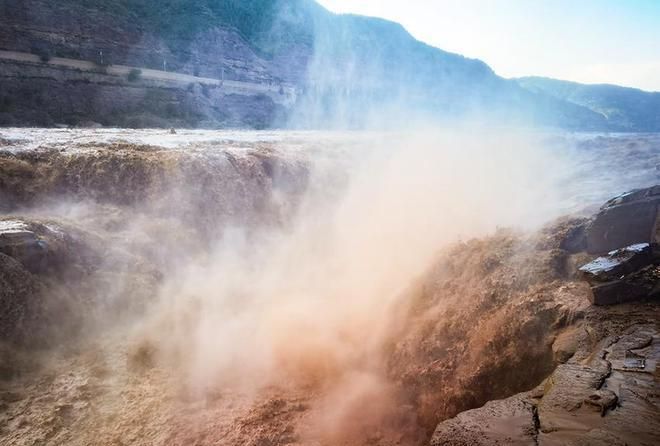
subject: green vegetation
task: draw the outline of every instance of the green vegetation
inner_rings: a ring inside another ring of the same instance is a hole
[[[10,96],[4,96],[0,97],[0,112],[10,112],[13,110],[14,102],[13,98]]]
[[[142,73],[143,72],[139,69],[133,68],[135,69],[131,69],[127,77],[128,81],[131,82],[136,82],[141,79]]]
[[[51,58],[51,54],[49,49],[44,47],[45,46],[33,46],[31,49],[31,53],[36,55],[40,57],[41,62],[45,63],[49,62]]]

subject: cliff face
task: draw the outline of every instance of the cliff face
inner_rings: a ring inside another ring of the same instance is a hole
[[[0,61],[0,70],[3,80],[0,89],[0,125],[9,126],[35,125],[49,127],[57,124],[76,125],[90,125],[97,124],[132,128],[173,126],[182,127],[200,126],[213,127],[223,126],[263,128],[277,122],[284,113],[284,105],[274,102],[279,99],[277,92],[270,94],[246,92],[237,89],[194,83],[171,82],[143,79],[132,83],[124,77],[105,73],[101,70],[93,72],[32,63],[17,63],[9,61]]]
[[[0,49],[24,56],[30,53],[41,56],[39,61],[0,59],[0,125],[30,125],[51,126],[55,124],[75,125],[95,122],[110,126],[140,127],[193,126],[216,127],[250,127],[259,128],[282,124],[283,106],[282,90],[300,78],[309,52],[291,50],[288,56],[270,60],[259,56],[254,48],[234,29],[219,24],[185,39],[165,39],[144,27],[139,20],[128,20],[116,11],[86,6],[85,2],[52,3],[39,0],[21,1],[10,0],[0,5]],[[174,81],[149,79],[146,75],[130,81],[125,75],[112,74],[112,66],[121,65],[188,75],[197,78]],[[49,63],[54,57],[91,64],[92,68]],[[210,83],[200,78],[244,82],[248,89]],[[250,91],[250,85],[268,88],[271,91]]]
[[[93,2],[69,1],[54,3],[41,0],[7,0],[0,8],[0,21],[3,25],[0,31],[0,48],[28,53],[44,51],[54,56],[91,61],[102,64],[117,64],[156,69],[218,79],[222,78],[258,82],[293,82],[299,79],[303,69],[277,71],[282,64],[272,62],[256,54],[256,48],[248,43],[236,30],[219,21],[209,28],[193,30],[186,37],[177,37],[149,28],[144,17],[126,17],[115,9],[101,7]],[[300,64],[304,69],[304,57]]]

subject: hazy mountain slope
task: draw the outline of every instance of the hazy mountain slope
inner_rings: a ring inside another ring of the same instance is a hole
[[[516,80],[520,85],[527,89],[551,95],[560,100],[565,100],[590,109],[603,115],[607,120],[610,127],[623,131],[660,131],[660,92],[649,92],[637,89],[605,84],[589,85],[572,82],[539,77],[524,77]]]
[[[59,57],[91,61],[99,64],[99,72],[92,75],[41,64],[19,64],[0,59],[0,125],[46,125],[92,121],[114,126],[259,127],[290,125],[313,127],[359,127],[386,119],[399,123],[415,114],[455,118],[474,116],[511,123],[538,124],[588,130],[610,129],[612,124],[598,111],[537,91],[531,91],[496,75],[484,62],[449,53],[415,40],[401,25],[386,20],[349,15],[334,15],[312,0],[62,0],[56,3],[43,0],[4,0],[0,6],[0,50],[38,54],[44,58]],[[234,80],[265,86],[282,86],[300,92],[294,100],[281,100],[275,95],[189,84],[135,81],[108,75],[102,68],[110,63],[187,74],[208,78]]]

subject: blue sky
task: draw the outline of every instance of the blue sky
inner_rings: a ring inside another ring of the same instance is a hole
[[[484,60],[499,74],[506,77],[537,75],[588,83],[611,83],[660,92],[660,0],[318,0],[326,8],[339,13],[354,13],[381,17],[402,23],[415,37],[439,48]]]

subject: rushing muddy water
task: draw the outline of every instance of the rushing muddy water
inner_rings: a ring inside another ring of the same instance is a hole
[[[533,387],[556,365],[549,345],[557,332],[585,309],[585,289],[566,272],[570,257],[557,242],[566,226],[581,224],[577,218],[538,232],[540,226],[564,214],[586,212],[617,193],[658,182],[659,135],[559,135],[490,130],[479,132],[427,130],[405,134],[278,132],[241,132],[7,129],[0,131],[0,229],[11,224],[21,237],[7,235],[1,260],[6,316],[1,319],[4,338],[0,412],[0,437],[5,444],[349,444],[424,444],[437,422],[485,402]]]
[[[61,150],[69,153],[111,144],[125,144],[195,152],[204,152],[229,148],[233,151],[248,151],[258,147],[274,148],[290,156],[300,155],[321,158],[332,156],[346,158],[346,164],[353,162],[364,152],[404,147],[416,140],[408,133],[356,132],[226,131],[178,130],[175,134],[161,130],[102,129],[95,130],[75,129],[3,129],[0,133],[0,149],[10,152],[45,150]],[[616,192],[656,183],[658,176],[657,152],[660,148],[660,136],[656,134],[618,134],[529,132],[516,134],[533,151],[542,147],[552,152],[555,156],[569,158],[572,170],[565,173],[562,192],[565,205],[575,206],[599,202]],[[488,149],[497,150],[507,146],[506,136],[512,133],[490,130],[482,142]],[[440,150],[449,142],[446,137],[442,143],[434,142]],[[494,166],[505,170],[507,166]],[[460,137],[455,143],[461,144]]]

